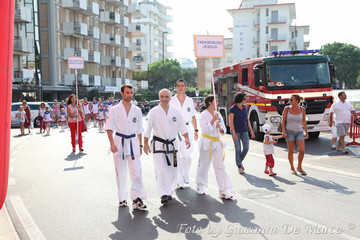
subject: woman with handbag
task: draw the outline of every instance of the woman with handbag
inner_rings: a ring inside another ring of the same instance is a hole
[[[68,99],[66,105],[67,103],[67,114],[69,118],[68,123],[71,132],[71,136],[72,150],[74,153],[76,151],[75,144],[76,146],[76,141],[75,136],[77,133],[78,137],[78,141],[80,153],[84,151],[82,143],[82,139],[83,117],[82,118],[83,111],[82,107],[76,103],[76,99],[74,94],[71,94]]]

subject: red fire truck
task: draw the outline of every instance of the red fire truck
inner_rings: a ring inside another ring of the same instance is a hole
[[[306,110],[306,119],[310,138],[318,138],[320,131],[329,130],[328,122],[329,114],[329,110],[333,101],[332,92],[332,85],[334,77],[334,68],[328,56],[319,54],[319,50],[305,50],[301,51],[285,51],[273,52],[271,57],[251,59],[228,66],[222,67],[214,70],[215,91],[218,97],[219,103],[219,110],[228,126],[228,117],[229,109],[233,104],[234,97],[235,93],[241,91],[246,94],[247,102],[247,109],[254,133],[258,141],[263,139],[262,125],[269,123],[272,127],[271,134],[280,134],[278,128],[282,119],[282,113],[285,106],[289,105],[289,100],[292,94],[298,94],[305,99],[301,104]]]

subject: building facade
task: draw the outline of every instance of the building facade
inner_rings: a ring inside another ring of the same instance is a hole
[[[229,14],[233,17],[233,28],[229,30],[233,31],[233,62],[239,62],[247,58],[254,58],[264,56],[269,56],[274,51],[299,50],[307,49],[309,46],[309,42],[304,40],[304,35],[309,35],[309,26],[297,26],[293,23],[296,17],[295,3],[285,3],[281,4],[277,3],[277,0],[242,0],[240,7],[237,9],[232,9],[228,10]]]

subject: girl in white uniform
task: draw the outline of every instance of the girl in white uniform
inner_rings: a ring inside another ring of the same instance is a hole
[[[92,118],[93,116],[94,127],[98,126],[97,125],[97,121],[96,119],[98,115],[98,106],[99,102],[96,101],[96,98],[93,98],[93,102],[90,104],[92,105],[91,108]]]
[[[104,112],[104,120],[106,123],[106,120],[108,117],[109,110],[107,105],[105,105]]]
[[[85,117],[85,122],[87,126],[88,126],[90,119],[91,115],[90,106],[89,101],[88,103],[87,98],[84,98],[83,105]]]
[[[22,105],[20,105],[17,112],[16,113],[15,118],[18,118],[20,125],[21,135],[24,135],[24,126],[25,120],[27,120],[26,112],[24,110]]]
[[[205,195],[204,188],[208,186],[208,174],[211,162],[213,163],[214,171],[216,176],[216,180],[219,188],[219,197],[222,199],[231,199],[233,196],[227,191],[233,187],[231,180],[225,170],[224,157],[224,151],[226,147],[225,142],[220,138],[220,134],[224,136],[226,129],[223,118],[219,112],[215,111],[215,105],[214,96],[210,95],[204,99],[205,104],[203,107],[203,111],[200,115],[199,121],[200,121],[201,132],[202,132],[199,143],[199,152],[200,150],[199,162],[196,176],[197,192],[200,194]]]
[[[97,120],[99,124],[99,131],[102,132],[103,132],[104,124],[105,120],[105,116],[104,112],[103,105],[99,105],[99,112],[97,118]]]
[[[61,132],[64,132],[66,121],[67,116],[66,116],[64,108],[61,108],[60,117],[59,121],[60,123],[61,128]]]
[[[47,134],[45,135],[49,136],[50,134],[50,123],[54,121],[53,120],[51,117],[53,115],[52,111],[49,110],[49,107],[47,107],[45,108],[44,117],[45,128],[47,132]]]

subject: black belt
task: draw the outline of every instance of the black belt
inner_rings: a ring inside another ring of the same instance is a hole
[[[123,139],[121,139],[122,147],[122,156],[123,160],[125,160],[124,155],[124,139],[128,139],[132,138],[136,136],[135,134],[130,135],[126,135],[116,132],[115,134]],[[132,160],[134,160],[135,159],[132,143],[131,139],[130,142],[130,148]]]
[[[153,142],[154,140],[153,149],[153,153],[164,153],[166,157],[166,160],[169,167],[171,164],[167,154],[170,153],[172,153],[173,155],[173,159],[174,167],[177,167],[177,157],[176,153],[177,151],[175,150],[174,141],[176,140],[175,138],[172,140],[167,140],[160,138],[156,136],[153,136]],[[157,141],[163,143],[163,151],[155,150],[155,141]],[[170,152],[169,147],[169,145],[172,145],[174,151]],[[166,145],[166,149],[165,151],[165,147]]]

